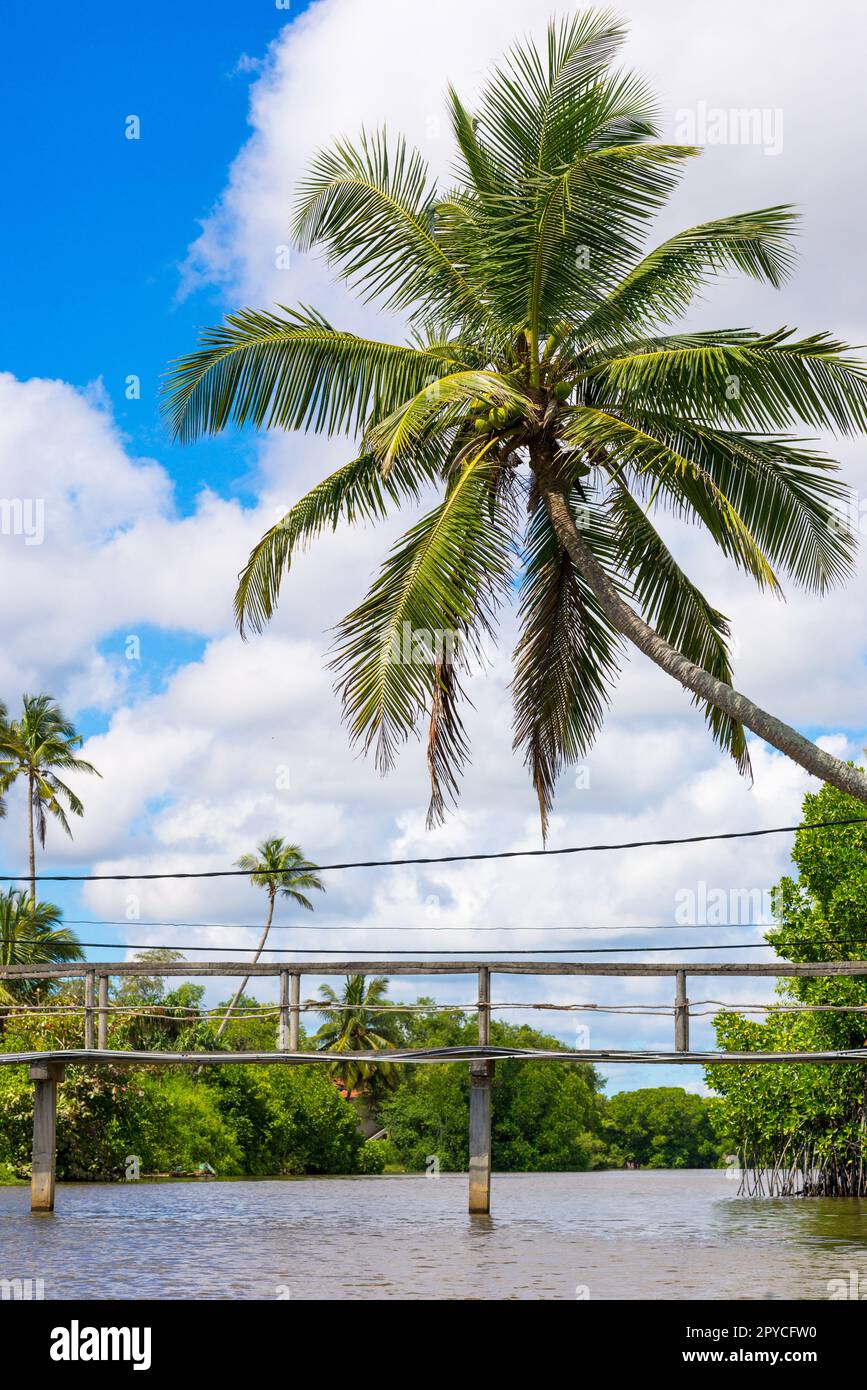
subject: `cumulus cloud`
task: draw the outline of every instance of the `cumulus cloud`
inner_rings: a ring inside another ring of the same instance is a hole
[[[132,458],[99,392],[79,391],[64,382],[40,380],[21,382],[6,372],[0,376],[0,456],[3,468],[3,491],[7,504],[22,503],[25,526],[15,526],[15,514],[0,536],[0,585],[16,599],[6,612],[0,674],[3,690],[32,687],[37,681],[83,705],[109,703],[122,683],[122,669],[96,652],[97,643],[120,625],[152,625],[209,634],[224,631],[232,620],[227,595],[238,567],[235,556],[244,553],[262,526],[239,506],[204,491],[192,516],[179,517],[174,510],[172,481],[165,469],[152,460]],[[25,521],[31,513],[42,518],[38,537]]]

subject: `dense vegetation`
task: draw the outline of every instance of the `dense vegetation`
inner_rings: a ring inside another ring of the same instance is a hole
[[[123,1178],[130,1156],[139,1159],[142,1173],[190,1172],[205,1162],[222,1175],[353,1173],[466,1169],[467,1162],[468,1068],[463,1065],[393,1069],[386,1081],[368,1073],[348,1099],[338,1053],[334,1068],[232,1066],[203,1068],[101,1069],[98,1075],[70,1066],[58,1095],[58,1174],[61,1179]],[[673,1088],[603,1098],[598,1073],[588,1064],[499,1062],[494,1076],[494,1167],[507,1171],[563,1171],[627,1165],[714,1166],[721,1151],[711,1138],[714,1104]],[[160,977],[126,977],[110,999],[130,1012],[112,1014],[108,1046],[147,1049],[220,1048],[250,1050],[274,1046],[274,1013],[245,995],[219,1043],[215,1036],[227,1006],[202,1009],[203,987],[186,983],[168,991]],[[82,1016],[61,1012],[64,1005],[83,1002],[80,980],[43,997],[53,1008],[44,1015],[6,1015],[0,1046],[8,1052],[81,1046]],[[30,1156],[33,1089],[23,1068],[0,1068],[0,1180],[27,1176]],[[475,1018],[464,1013],[387,1014],[393,1038],[401,1045],[456,1045],[475,1038]],[[494,1020],[491,1030],[495,1044],[556,1048],[563,1044],[542,1032]],[[324,998],[322,1035],[302,1036],[302,1046],[332,1045],[331,999]],[[365,1141],[358,1121],[372,1115],[389,1139]]]
[[[722,1096],[722,1136],[728,1148],[739,1153],[748,1186],[759,1191],[867,1195],[867,1090],[863,1065],[802,1065],[716,1068],[708,1070],[708,1084]],[[867,824],[798,831],[792,855],[799,878],[783,877],[774,894],[778,924],[766,936],[781,958],[793,962],[864,959],[867,948]],[[824,1011],[815,1012],[776,1012],[763,1023],[731,1012],[717,1019],[717,1041],[725,1048],[745,1050],[822,1051],[864,1046],[867,1027],[863,1013]],[[779,1006],[867,1006],[867,978],[784,979],[777,988]],[[861,804],[832,787],[803,799],[804,822],[833,821],[864,816]]]
[[[717,1132],[720,1105],[676,1087],[659,1087],[615,1094],[606,1105],[603,1117],[603,1131],[610,1160],[618,1167],[617,1161],[638,1168],[690,1168],[715,1166],[719,1161],[720,1146]]]
[[[601,1118],[605,1103],[599,1093],[601,1081],[594,1068],[584,1063],[507,1062],[496,1063],[492,1099],[492,1138],[494,1167],[507,1171],[581,1170],[608,1165],[601,1134]],[[467,1066],[438,1066],[407,1068],[391,1098],[380,1109],[398,1162],[412,1170],[424,1169],[434,1156],[442,1170],[461,1170],[467,1167],[469,1075]],[[475,1021],[464,1014],[411,1016],[406,1025],[407,1041],[410,1046],[445,1046],[472,1043],[477,1037]],[[492,1020],[491,1039],[495,1046],[562,1048],[560,1041],[530,1028]]]

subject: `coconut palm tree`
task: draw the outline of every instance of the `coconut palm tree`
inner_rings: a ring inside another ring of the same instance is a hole
[[[262,841],[254,854],[245,854],[236,861],[236,867],[250,874],[250,881],[254,886],[264,888],[267,894],[268,906],[265,926],[252,962],[257,963],[264,949],[271,928],[276,900],[278,896],[291,900],[304,909],[313,912],[313,904],[303,890],[326,890],[315,871],[316,866],[305,859],[298,845],[287,845],[280,837]],[[249,977],[245,977],[232,999],[216,1033],[216,1040],[221,1037],[249,981]]]
[[[84,808],[79,798],[59,777],[58,773],[72,771],[100,775],[90,763],[75,755],[83,740],[50,695],[25,695],[21,718],[0,726],[0,790],[5,790],[19,778],[24,778],[27,793],[30,896],[36,902],[36,872],[35,839],[45,848],[48,815],[56,819],[71,838],[72,833],[66,812],[82,817]]]
[[[380,1050],[400,1046],[399,1014],[381,1009],[387,1001],[388,980],[384,977],[366,977],[362,975],[346,976],[342,990],[339,995],[327,984],[321,985],[319,992],[326,1004],[319,1012],[324,1021],[314,1038],[317,1049],[337,1053]],[[363,1088],[371,1097],[383,1089],[392,1089],[397,1081],[394,1064],[344,1061],[335,1064],[332,1071],[342,1082],[348,1095],[356,1088]]]
[[[844,344],[823,332],[684,331],[676,322],[706,285],[730,270],[779,287],[792,269],[796,213],[782,205],[705,222],[645,251],[647,229],[697,148],[658,141],[652,98],[641,79],[610,67],[624,31],[610,16],[588,12],[550,26],[544,47],[525,41],[492,74],[473,113],[447,93],[459,164],[452,188],[435,188],[422,157],[381,132],[320,152],[298,193],[293,233],[302,250],[318,249],[359,295],[407,318],[411,336],[401,345],[343,332],[311,309],[242,310],[203,333],[198,350],[174,363],[165,406],[176,437],[186,442],[229,425],[360,433],[356,456],[318,483],[257,543],[240,578],[235,612],[242,631],[262,629],[272,615],[293,555],[339,523],[375,520],[435,489],[442,498],[395,543],[370,591],[341,624],[333,661],[351,734],[387,769],[407,736],[426,721],[432,822],[442,818],[469,752],[461,717],[462,686],[518,577],[520,634],[514,657],[514,745],[523,751],[545,824],[561,770],[586,756],[601,727],[629,641],[692,694],[719,745],[748,773],[747,728],[826,781],[867,802],[867,779],[733,688],[727,619],[689,579],[654,522],[660,512],[692,522],[761,588],[780,594],[782,577],[820,595],[850,575],[855,541],[839,512],[848,495],[832,460],[792,432],[804,425],[849,436],[867,426],[867,371]]]
[[[60,925],[62,918],[61,909],[51,903],[35,901],[23,891],[10,888],[0,893],[0,962],[4,965],[29,965],[66,962],[84,959],[84,952],[73,931]],[[34,980],[0,982],[0,1001],[7,1003],[31,996],[39,986]]]

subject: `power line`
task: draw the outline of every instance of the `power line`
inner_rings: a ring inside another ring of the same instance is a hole
[[[383,868],[485,861],[535,857],[552,857],[586,853],[668,846],[761,837],[770,835],[867,823],[867,816],[754,830],[628,842],[604,843],[555,849],[504,851],[471,854],[369,861],[342,862],[320,865],[311,863],[310,868],[320,872],[365,868]],[[207,871],[183,871],[168,873],[63,875],[35,875],[35,882],[116,882],[249,877],[249,870],[231,869]],[[32,881],[28,872],[20,875],[0,875],[0,882]],[[297,868],[268,870],[275,875],[296,873]]]

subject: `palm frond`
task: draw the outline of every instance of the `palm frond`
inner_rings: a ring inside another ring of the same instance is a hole
[[[589,13],[549,26],[545,51],[528,41],[515,49],[483,90],[476,115],[470,115],[453,92],[449,94],[453,128],[462,158],[461,175],[470,188],[451,195],[439,211],[439,231],[456,263],[501,324],[529,324],[534,341],[556,317],[586,312],[591,302],[589,263],[596,284],[614,284],[639,253],[638,233],[674,186],[670,168],[695,149],[646,144],[654,132],[654,106],[645,84],[631,75],[606,71],[624,32],[610,15]]]
[[[235,618],[243,635],[247,629],[260,632],[274,614],[283,577],[290,567],[294,554],[304,549],[325,530],[334,531],[341,522],[377,521],[387,516],[389,502],[397,506],[408,500],[417,501],[426,485],[433,482],[437,475],[437,457],[432,448],[416,450],[411,459],[395,461],[387,476],[383,476],[378,458],[368,452],[343,466],[317,484],[257,541],[240,576],[235,598]]]
[[[570,116],[573,122],[586,93],[602,80],[626,33],[611,13],[586,12],[564,21],[550,23],[544,52],[530,39],[512,49],[502,67],[496,69],[482,92],[478,112],[479,136],[515,183],[531,172],[570,160],[576,152],[575,136],[570,136]]]
[[[451,126],[463,162],[458,171],[463,188],[471,187],[475,195],[483,201],[502,195],[506,188],[507,175],[491,153],[479,139],[476,124],[471,114],[464,106],[454,88],[450,84],[447,94]],[[438,213],[442,206],[441,202],[438,206]]]
[[[427,386],[370,429],[365,438],[366,445],[381,458],[383,473],[388,473],[398,458],[417,449],[431,430],[441,431],[467,423],[471,409],[476,401],[487,407],[499,407],[522,414],[533,409],[525,393],[516,389],[506,378],[496,372],[472,370],[454,372]],[[492,433],[499,429],[495,424],[490,427]]]
[[[786,429],[800,422],[848,436],[867,430],[867,365],[853,357],[847,345],[822,332],[794,342],[788,329],[769,334],[704,335],[688,344],[680,340],[612,357],[589,369],[587,378],[608,401],[621,402],[629,409],[646,408],[698,421],[766,432]]]
[[[386,131],[362,135],[359,147],[340,140],[332,150],[320,152],[298,192],[293,232],[302,251],[322,246],[329,260],[365,300],[380,298],[388,310],[426,313],[432,309],[455,322],[483,324],[487,317],[486,309],[433,235],[437,194],[424,160],[399,138],[390,149]]]
[[[185,444],[206,433],[218,433],[231,422],[240,427],[302,429],[330,434],[360,429],[370,417],[386,413],[427,384],[460,366],[459,353],[445,343],[429,348],[379,342],[334,329],[321,315],[302,307],[277,314],[243,310],[227,317],[224,323],[201,332],[199,350],[177,360],[163,401],[173,435]]]
[[[456,663],[450,654],[444,651],[437,660],[433,674],[433,684],[427,742],[427,761],[431,791],[425,826],[430,829],[444,822],[449,804],[455,804],[457,800],[460,774],[469,757],[469,746],[460,716],[460,705],[465,698],[458,676]]]
[[[528,319],[538,332],[547,331],[561,319],[583,317],[600,285],[609,283],[635,251],[646,220],[664,204],[676,183],[675,167],[697,152],[693,147],[632,143],[583,152],[567,167],[535,181],[535,196],[526,226],[531,239]],[[511,216],[513,255],[526,254]]]
[[[545,508],[537,505],[528,526],[523,557],[519,619],[522,634],[516,648],[513,689],[515,713],[514,747],[523,750],[539,803],[543,833],[546,837],[556,783],[564,768],[588,755],[604,719],[617,678],[622,644],[559,543]],[[602,561],[616,559],[602,514],[590,510],[580,495],[573,492],[572,513],[581,517],[582,534]]]
[[[666,472],[661,478],[656,498],[683,518],[704,521],[718,545],[717,504],[709,501],[707,486],[710,482],[718,497],[725,497],[771,565],[784,571],[799,587],[822,594],[845,581],[853,572],[856,542],[843,520],[850,490],[837,475],[836,462],[803,446],[803,441],[712,429],[664,417],[644,415],[635,417],[643,429],[671,442],[675,450],[691,458],[699,471]],[[658,483],[648,475],[636,479],[637,492],[645,497]]]
[[[611,459],[618,468],[650,478],[655,490],[677,490],[689,498],[694,512],[705,524],[719,547],[761,585],[779,590],[779,582],[768,559],[734,504],[721,490],[707,470],[701,450],[696,448],[693,435],[687,430],[679,431],[676,421],[656,421],[642,414],[632,418],[610,411],[586,406],[575,409],[563,430],[563,437],[580,451]]]
[[[680,232],[642,258],[601,301],[580,326],[580,334],[585,343],[597,340],[610,342],[672,320],[687,309],[698,291],[709,281],[726,272],[738,271],[777,287],[788,277],[794,262],[792,238],[799,215],[789,206],[776,206],[711,221]]]
[[[394,546],[366,599],[342,621],[333,665],[352,738],[362,740],[366,749],[375,741],[378,767],[383,771],[392,765],[398,744],[407,738],[431,703],[438,660],[447,646],[457,661],[472,659],[464,644],[472,644],[474,634],[489,630],[495,610],[505,594],[512,565],[511,532],[495,499],[499,462],[488,460],[489,444],[465,462],[457,474],[444,501],[422,519]]]
[[[646,514],[623,484],[619,483],[611,500],[610,507],[622,573],[628,577],[631,589],[646,619],[661,636],[697,666],[729,684],[733,680],[728,649],[730,631],[727,618],[712,606],[680,568]],[[741,772],[748,775],[751,769],[744,728],[713,705],[704,706],[708,724],[717,742],[732,756]]]

